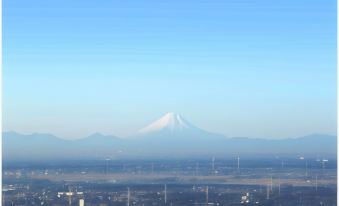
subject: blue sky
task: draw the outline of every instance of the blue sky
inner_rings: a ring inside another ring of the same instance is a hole
[[[135,0],[128,1],[116,0],[29,0],[3,0],[3,130],[12,130],[24,133],[47,132],[66,138],[82,137],[94,132],[124,136],[132,133],[170,111],[179,113],[198,127],[230,136],[240,136],[274,138],[294,137],[315,133],[336,134],[336,1],[300,0],[219,0],[157,1]]]

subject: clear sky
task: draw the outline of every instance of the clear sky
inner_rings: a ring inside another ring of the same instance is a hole
[[[278,138],[302,136],[312,133],[336,134],[336,0],[330,0],[172,0],[3,0],[3,127],[5,131],[12,130],[23,133],[46,132],[66,138],[78,138],[94,132],[124,136],[131,134],[169,111],[179,113],[193,124],[206,130],[232,136]]]

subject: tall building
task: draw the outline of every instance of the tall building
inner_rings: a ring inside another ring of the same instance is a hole
[[[79,202],[79,206],[84,206],[85,204],[84,199],[80,199]]]

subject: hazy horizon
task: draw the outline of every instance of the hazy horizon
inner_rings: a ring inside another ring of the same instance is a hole
[[[50,132],[35,132],[25,133],[13,130],[3,131],[3,133],[14,132],[20,134],[26,135],[41,134],[48,134],[53,135],[59,138],[69,140],[73,140],[85,138],[90,136],[98,134],[106,136],[113,136],[124,139],[138,134],[141,130],[146,128],[150,126],[163,118],[167,115],[172,113],[174,112],[169,112],[162,116],[161,118],[149,123],[150,124],[146,125],[142,128],[140,128],[136,131],[127,136],[119,136],[113,133],[105,133],[98,131],[93,132],[88,134],[81,137],[65,137],[56,135]],[[224,134],[213,132],[215,131],[207,131],[203,129],[205,128],[198,128],[208,132],[209,132],[222,135],[228,138],[239,138],[243,137],[248,138],[270,139],[274,140],[275,139],[283,139],[296,138],[308,136],[317,135],[325,135],[336,136],[336,134],[332,134],[318,133],[317,132],[301,135],[302,136],[286,137],[275,138],[267,137],[263,137],[243,136],[228,136]],[[197,125],[193,125],[192,122],[188,121],[184,119],[189,124],[194,127]],[[180,114],[175,113],[173,114],[179,115],[183,118]]]
[[[123,139],[129,138],[131,136],[118,136],[113,133],[109,133],[109,134],[98,131],[96,132],[90,133],[84,136],[74,138],[72,137],[64,137],[56,135],[52,133],[42,133],[38,132],[24,133],[16,131],[10,130],[6,131],[1,132],[3,133],[7,133],[12,132],[24,135],[41,134],[47,134],[55,136],[61,139],[70,140],[75,140],[82,139],[88,137],[92,135],[99,134],[106,136],[114,136]],[[289,137],[273,138],[267,137],[263,137],[239,136],[226,136],[224,137],[231,138],[245,138],[256,139],[275,140],[293,139],[296,138],[305,137],[315,135],[338,136],[336,134],[332,134],[316,133],[309,133],[311,134],[306,134],[301,136]],[[222,134],[221,134],[219,135],[224,135]]]

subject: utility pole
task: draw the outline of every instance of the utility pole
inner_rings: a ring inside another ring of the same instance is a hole
[[[239,172],[240,168],[240,157],[238,155],[237,160],[237,169]]]
[[[128,186],[127,191],[127,206],[130,206],[130,189]]]
[[[280,197],[281,189],[281,180],[279,176],[278,192],[278,193]]]
[[[108,173],[108,161],[111,159],[105,159],[105,175],[109,174]]]
[[[164,190],[164,201],[166,205],[167,203],[167,186],[165,183]]]
[[[270,191],[269,184],[267,184],[266,197],[267,200],[269,200],[270,196]]]
[[[305,162],[306,166],[305,164],[305,177],[307,180],[308,174],[308,164],[306,160],[306,164]]]
[[[72,194],[71,189],[72,188],[68,187],[69,192],[65,194],[68,196],[68,202],[69,206],[73,205],[72,204],[72,198],[73,192]]]
[[[273,178],[271,174],[270,185],[270,189],[272,193],[273,191]]]
[[[209,202],[208,198],[209,194],[208,195],[209,191],[208,192],[209,188],[210,187],[206,186],[206,206],[208,206],[208,202]]]
[[[317,178],[315,180],[316,186],[315,187],[317,193],[318,185],[318,179],[317,174],[315,178]]]
[[[322,168],[324,171],[325,167],[325,162],[322,160],[321,164],[322,162]]]
[[[212,173],[214,173],[215,169],[215,157],[213,157],[212,160]]]

